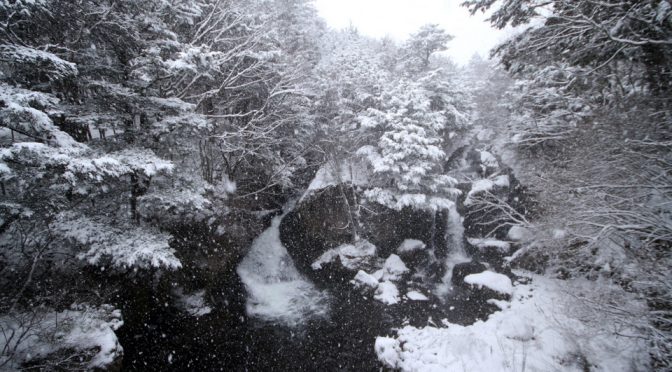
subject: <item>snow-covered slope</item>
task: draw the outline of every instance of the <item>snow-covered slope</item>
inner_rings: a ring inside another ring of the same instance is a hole
[[[593,282],[574,282],[572,295],[564,291],[557,281],[541,276],[533,276],[530,284],[518,285],[513,288],[513,298],[509,307],[504,300],[497,305],[505,310],[492,314],[486,321],[480,321],[468,326],[446,323],[446,328],[429,327],[421,328],[406,326],[398,330],[396,337],[378,337],[375,343],[375,351],[380,361],[386,366],[406,371],[468,371],[472,372],[513,371],[582,371],[588,368],[592,371],[618,372],[646,370],[649,355],[645,352],[646,342],[624,324],[610,319],[604,319],[604,324],[592,324],[580,321],[576,314],[591,309],[578,302],[574,296],[590,290]]]

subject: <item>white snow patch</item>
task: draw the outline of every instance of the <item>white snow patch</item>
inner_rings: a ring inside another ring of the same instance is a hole
[[[425,249],[426,246],[422,241],[414,239],[405,239],[397,249],[397,253],[404,253]]]
[[[488,238],[467,238],[467,241],[472,245],[476,247],[480,250],[483,251],[489,248],[495,248],[501,252],[505,253],[509,251],[511,246],[509,242]]]
[[[478,286],[480,288],[485,287],[503,294],[511,295],[513,291],[513,287],[510,278],[505,275],[486,270],[486,271],[476,274],[467,275],[464,279],[465,283]]]
[[[406,296],[409,300],[418,301],[425,301],[429,300],[427,296],[418,291],[413,290],[407,292]]]
[[[510,307],[493,314],[485,321],[480,321],[468,326],[446,323],[447,328],[430,327],[420,328],[406,326],[398,330],[396,337],[377,337],[374,348],[379,360],[386,366],[404,371],[460,371],[481,372],[504,371],[581,371],[583,366],[577,362],[579,356],[585,357],[592,370],[608,372],[647,371],[649,358],[644,338],[637,337],[638,333],[626,323],[599,319],[594,322],[579,321],[574,314],[584,305],[578,304],[575,295],[584,291],[566,287],[575,284],[525,273],[533,278],[531,284],[522,284],[515,287]],[[595,287],[595,282],[590,282],[583,286],[587,292]],[[630,304],[638,301],[634,300],[621,303]]]
[[[287,251],[280,241],[279,225],[283,215],[274,218],[270,227],[255,239],[249,252],[237,268],[237,272],[245,286],[248,295],[246,307],[248,315],[262,319],[282,323],[291,326],[297,325],[310,318],[324,316],[328,313],[327,294],[319,290],[298,271]]]
[[[398,303],[400,300],[399,296],[399,292],[395,284],[389,281],[384,281],[379,283],[375,293],[374,298],[386,304],[391,305]]]

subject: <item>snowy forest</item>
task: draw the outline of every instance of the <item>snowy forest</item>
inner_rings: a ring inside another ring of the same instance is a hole
[[[445,54],[455,37],[437,24],[427,23],[404,40],[368,37],[353,26],[341,30],[327,26],[311,0],[0,0],[0,371],[208,371],[212,370],[271,371],[671,371],[672,363],[672,2],[663,0],[460,0],[470,14],[486,14],[491,28],[514,30],[490,54],[460,65]]]

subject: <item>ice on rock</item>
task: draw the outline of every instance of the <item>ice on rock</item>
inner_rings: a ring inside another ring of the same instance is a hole
[[[464,279],[465,283],[477,286],[480,288],[485,287],[502,294],[511,295],[513,291],[513,287],[510,278],[505,275],[486,270],[486,271],[476,274],[467,275]]]

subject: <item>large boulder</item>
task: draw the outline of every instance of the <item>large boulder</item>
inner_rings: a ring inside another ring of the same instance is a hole
[[[339,263],[329,262],[320,270],[314,270],[313,265],[325,252],[353,242],[353,234],[349,224],[348,205],[355,206],[355,199],[362,201],[351,187],[343,187],[343,193],[337,185],[315,191],[298,203],[296,207],[284,217],[280,225],[280,233],[281,239],[298,268],[316,281],[321,283],[330,276],[340,282],[341,277],[348,274]],[[360,238],[373,244],[376,248],[376,257],[385,258],[397,252],[398,247],[407,239],[413,239],[421,241],[427,245],[426,249],[403,253],[404,259],[414,263],[427,263],[428,250],[433,250],[432,255],[440,258],[445,257],[445,235],[446,217],[443,212],[436,213],[408,208],[397,210],[391,209],[378,204],[367,204],[365,208],[360,208],[358,231]],[[344,194],[349,199],[347,204],[344,199]],[[422,256],[415,259],[414,255]]]
[[[453,285],[460,286],[465,286],[464,279],[467,275],[479,273],[484,271],[488,268],[485,265],[477,261],[471,261],[469,262],[459,263],[454,266],[453,269],[451,281]]]

